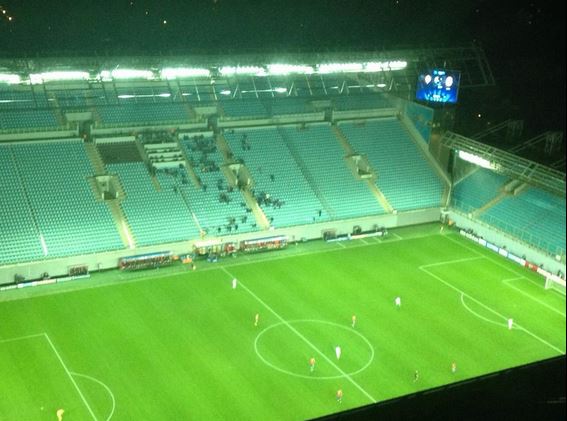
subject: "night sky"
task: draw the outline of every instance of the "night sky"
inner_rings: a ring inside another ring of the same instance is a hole
[[[433,1],[423,0],[221,0],[182,1],[161,0],[0,0],[0,56],[68,55],[75,54],[120,55],[131,54],[200,53],[223,54],[255,51],[268,52],[288,51],[295,52],[345,51],[450,46],[468,46],[475,42],[485,49],[498,86],[489,90],[461,94],[463,114],[473,116],[480,110],[486,120],[501,121],[507,118],[524,118],[528,131],[565,130],[565,0],[502,1],[470,0]]]

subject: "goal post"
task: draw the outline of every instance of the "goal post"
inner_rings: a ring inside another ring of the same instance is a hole
[[[554,275],[546,276],[545,287],[546,290],[551,289],[556,290],[561,293],[561,294],[566,295],[566,281],[558,276]]]

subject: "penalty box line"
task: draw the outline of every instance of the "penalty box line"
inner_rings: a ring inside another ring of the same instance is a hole
[[[272,308],[239,280],[239,285],[268,310],[278,319],[309,346],[334,368],[345,378],[368,398],[372,403],[376,403],[378,401],[371,395],[355,381],[354,381],[350,375],[345,372],[339,367],[310,341],[289,323]],[[236,277],[228,271],[225,267],[220,268],[233,279]]]
[[[427,267],[435,266],[439,266],[439,264],[432,264],[430,265],[425,265],[419,266],[419,269],[442,283],[452,289],[461,294],[461,296],[469,299],[499,317],[505,320],[509,318],[505,316],[466,293],[427,269]],[[519,328],[535,339],[563,355],[566,352],[541,338],[527,329],[515,323]],[[475,260],[475,258],[468,258],[466,259],[458,259],[453,261],[439,262],[444,264],[457,263],[471,260]],[[484,258],[487,256],[481,256]],[[479,259],[482,257],[476,257]]]
[[[0,343],[7,343],[16,341],[29,339],[38,337],[42,337],[46,339],[51,349],[62,366],[67,375],[71,381],[74,387],[94,420],[99,421],[98,420],[88,402],[72,376],[69,370],[47,333],[43,333],[35,334],[5,339],[0,339]]]

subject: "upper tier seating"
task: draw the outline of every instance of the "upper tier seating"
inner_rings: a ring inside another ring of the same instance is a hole
[[[534,187],[530,187],[516,196],[508,196],[479,215],[480,219],[540,248],[544,249],[550,253],[554,254],[566,249],[566,210],[565,199]]]
[[[94,174],[83,144],[79,139],[73,141],[56,141],[41,143],[30,143],[13,145],[12,148],[20,175],[41,235],[44,239],[47,252],[46,257],[56,257],[119,249],[123,246],[110,212],[105,203],[96,201],[87,178]]]
[[[377,185],[394,209],[398,211],[405,211],[415,209],[440,207],[444,188],[442,182],[402,125],[400,121],[395,118],[386,118],[378,120],[371,120],[362,125],[349,122],[340,123],[340,127],[351,145],[356,152],[367,155],[368,159],[378,176]]]
[[[53,113],[49,110],[33,110],[25,109],[27,110],[9,111],[4,111],[0,110],[0,130],[15,129],[24,129],[28,130],[39,129],[55,129],[59,127],[59,125]]]
[[[471,212],[472,210],[480,208],[498,195],[501,189],[507,181],[506,177],[493,171],[479,167],[455,185],[453,191],[453,199],[456,199],[453,204],[455,206],[466,212]]]
[[[187,121],[189,117],[188,113],[183,104],[179,103],[169,103],[165,104],[124,104],[117,106],[98,107],[97,110],[103,124],[115,124],[124,125],[129,123],[134,124],[169,122],[180,122]]]
[[[35,225],[32,213],[15,164],[12,154],[10,145],[0,145],[0,264],[16,263],[24,261],[42,259],[43,255],[38,231]]]

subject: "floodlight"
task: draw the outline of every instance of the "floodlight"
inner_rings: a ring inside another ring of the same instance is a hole
[[[230,66],[224,66],[219,69],[220,74],[224,76],[229,76],[237,74],[240,75],[254,75],[261,76],[266,74],[265,69],[261,67],[255,66],[236,66],[238,67]]]
[[[307,74],[311,74],[315,71],[312,66],[301,65],[281,64],[271,64],[267,66],[269,75],[287,75],[291,73]]]
[[[154,76],[153,72],[149,70],[125,69],[116,68],[110,72],[111,76],[115,79],[152,79]],[[102,76],[102,71],[101,74]]]
[[[210,77],[210,70],[203,68],[165,68],[160,71],[161,78],[166,79],[172,79],[188,77]]]
[[[21,83],[21,79],[19,75],[13,74],[1,74],[0,72],[0,83],[15,84]]]
[[[85,80],[89,79],[89,73],[81,71],[53,71],[49,72],[45,72],[37,74],[30,74],[30,80],[37,83],[53,81],[72,80]]]
[[[231,94],[231,91],[229,90],[224,90],[220,91],[221,96],[222,95],[226,95],[227,96]]]
[[[481,157],[465,151],[459,150],[458,154],[459,158],[477,165],[484,168],[491,169],[496,169],[497,165],[496,164],[485,159]]]
[[[287,93],[287,88],[283,87],[277,87],[273,89],[274,92],[281,93]]]
[[[327,63],[318,65],[318,72],[322,74],[335,73],[358,72],[362,71],[363,67],[362,63]]]
[[[388,61],[386,62],[371,62],[365,63],[364,68],[364,72],[375,72],[388,71],[401,70],[407,67],[407,62],[403,61]]]

